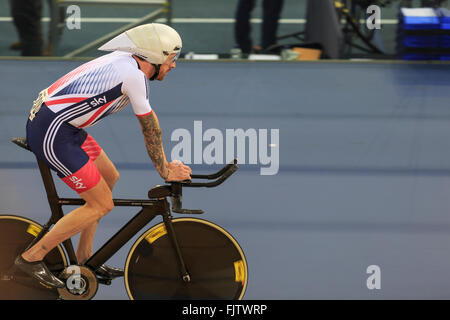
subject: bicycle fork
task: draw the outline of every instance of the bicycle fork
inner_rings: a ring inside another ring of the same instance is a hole
[[[177,258],[179,263],[182,280],[185,282],[190,282],[191,280],[190,276],[187,269],[183,259],[180,247],[179,247],[175,232],[173,226],[171,219],[172,219],[172,215],[171,215],[169,210],[164,214],[163,215],[163,220],[169,237],[175,250]]]

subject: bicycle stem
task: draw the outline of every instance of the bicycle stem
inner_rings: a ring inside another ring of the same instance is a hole
[[[172,211],[177,213],[186,214],[202,214],[204,210],[196,209],[182,209],[182,187],[206,187],[208,188],[215,187],[221,184],[233,174],[238,168],[237,163],[237,159],[234,159],[233,162],[228,164],[216,173],[208,175],[191,175],[191,178],[198,179],[206,179],[210,180],[218,178],[218,179],[212,182],[205,183],[191,182],[191,180],[179,182],[170,182],[170,186],[167,186],[166,191],[169,191],[172,204]],[[149,197],[151,197],[150,190],[149,192]]]

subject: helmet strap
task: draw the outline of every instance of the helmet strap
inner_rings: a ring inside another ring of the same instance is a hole
[[[159,65],[152,64],[155,69],[155,73],[154,74],[149,80],[151,81],[155,80],[158,76],[160,71],[160,65],[161,67],[160,63]]]

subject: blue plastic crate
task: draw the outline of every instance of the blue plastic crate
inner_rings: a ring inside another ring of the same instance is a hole
[[[397,32],[397,53],[400,58],[406,60],[450,60],[450,54],[437,54],[439,48],[450,48],[450,35],[443,35],[441,30],[450,30],[450,10],[444,9],[422,8],[400,8]],[[414,48],[420,48],[423,53],[409,53],[405,51]],[[412,31],[418,31],[419,34],[424,30],[426,35],[416,35],[411,35]]]
[[[401,8],[400,10],[399,21],[400,27],[406,30],[431,30],[440,29],[440,20],[436,13],[434,9],[430,8]]]

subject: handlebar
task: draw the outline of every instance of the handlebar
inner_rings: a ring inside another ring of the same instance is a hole
[[[233,172],[237,170],[237,159],[234,159],[233,162],[228,164],[216,173],[215,174],[205,175],[191,175],[191,178],[194,179],[206,179],[210,180],[215,179],[219,177],[224,174],[227,170],[233,170],[229,168],[235,168]]]
[[[171,181],[172,185],[179,183],[185,187],[205,187],[209,188],[211,187],[215,187],[221,184],[229,177],[238,169],[237,163],[237,159],[234,159],[233,162],[228,164],[216,173],[208,175],[191,175],[191,180],[188,180],[180,182],[172,182]],[[192,182],[192,179],[203,179],[212,180],[218,178],[217,180],[212,182],[206,183]]]
[[[229,163],[216,173],[208,175],[191,174],[191,180],[179,181],[165,181],[170,185],[159,186],[155,189],[151,189],[149,192],[149,198],[170,196],[172,204],[172,211],[177,213],[188,214],[202,214],[204,210],[196,209],[182,209],[182,187],[206,187],[208,188],[215,187],[221,184],[231,176],[238,168],[237,163],[237,159],[234,159],[233,162]],[[204,179],[209,180],[218,179],[211,182],[192,182],[192,179]]]

